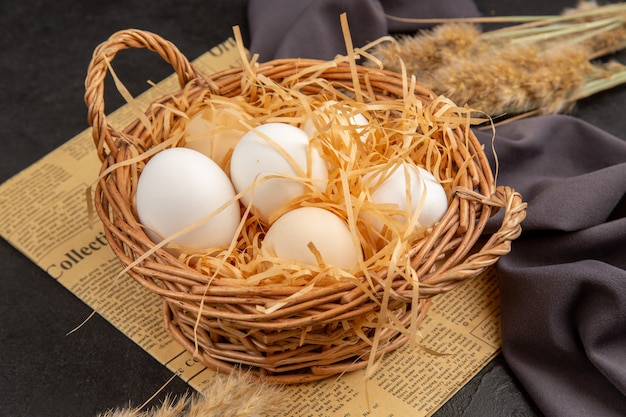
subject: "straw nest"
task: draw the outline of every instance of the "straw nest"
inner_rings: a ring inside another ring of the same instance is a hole
[[[95,50],[86,81],[86,101],[93,137],[102,165],[95,192],[95,208],[103,224],[108,241],[128,274],[150,291],[162,296],[165,325],[172,336],[209,368],[227,372],[242,367],[267,380],[283,384],[311,381],[373,365],[385,354],[418,339],[418,329],[434,296],[449,291],[465,280],[477,275],[510,251],[510,243],[519,235],[526,208],[519,194],[509,187],[497,187],[487,158],[471,129],[471,113],[402,74],[356,65],[358,49],[331,61],[289,59],[260,63],[244,58],[242,67],[210,75],[199,73],[174,45],[155,34],[136,30],[125,30],[114,34]],[[312,142],[332,167],[326,193],[307,193],[284,209],[305,205],[325,207],[343,218],[364,253],[352,271],[323,264],[309,265],[260,255],[259,246],[268,227],[242,206],[241,231],[229,247],[176,255],[149,239],[134,210],[133,201],[138,179],[147,160],[162,149],[185,145],[190,118],[197,112],[227,110],[239,115],[235,119],[250,128],[275,120],[297,125],[330,100],[348,108],[368,116],[368,140],[345,146],[345,137],[363,132],[334,122],[342,113],[315,122],[320,133]],[[431,228],[417,227],[415,218],[405,218],[406,229],[386,227],[387,233],[374,233],[359,213],[367,208],[360,181],[363,170],[372,165],[392,165],[400,161],[410,161],[431,171],[446,190],[450,206],[442,219]],[[104,110],[103,83],[117,52],[129,48],[146,48],[159,54],[175,68],[181,88],[178,92],[161,97],[122,131],[110,126]],[[488,219],[501,208],[505,209],[498,231],[481,239]]]

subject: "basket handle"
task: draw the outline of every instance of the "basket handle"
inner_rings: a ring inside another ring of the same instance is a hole
[[[106,145],[113,156],[117,156],[117,147],[114,138],[120,137],[120,133],[110,124],[105,114],[104,95],[104,81],[109,69],[109,65],[119,51],[131,48],[144,48],[157,53],[168,63],[172,65],[178,77],[179,84],[182,88],[190,81],[198,77],[196,72],[190,62],[178,49],[174,44],[153,33],[134,29],[118,31],[112,35],[95,49],[89,65],[85,82],[86,89],[84,99],[88,109],[88,122],[92,128],[92,135],[100,160],[104,161],[107,156]]]
[[[468,258],[469,264],[477,267],[483,270],[495,263],[496,260],[510,252],[511,248],[511,243],[519,237],[522,231],[521,223],[525,219],[526,215],[527,203],[522,199],[522,195],[509,186],[497,186],[495,191],[488,199],[481,199],[481,203],[492,206],[495,209],[504,209],[503,215],[499,229],[492,233],[479,252],[473,255]]]
[[[456,193],[467,199],[478,202],[486,206],[490,206],[493,210],[504,209],[504,213],[498,230],[491,234],[487,241],[483,244],[482,248],[471,255],[461,263],[452,267],[444,272],[434,276],[424,281],[424,286],[420,287],[420,292],[429,295],[434,295],[442,292],[441,288],[458,285],[464,278],[477,275],[495,263],[501,257],[510,253],[512,241],[518,238],[522,231],[521,223],[526,217],[527,203],[523,201],[522,196],[510,186],[498,186],[493,194],[487,197],[469,190],[457,189]]]

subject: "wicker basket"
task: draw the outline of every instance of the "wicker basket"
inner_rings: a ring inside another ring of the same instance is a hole
[[[95,205],[111,247],[124,266],[136,263],[128,272],[131,277],[163,299],[164,320],[170,334],[209,368],[227,372],[237,367],[246,367],[269,381],[289,384],[316,380],[365,367],[373,356],[378,357],[407,343],[407,333],[385,328],[380,332],[374,356],[371,344],[344,325],[376,312],[381,304],[352,282],[340,282],[316,288],[291,300],[289,305],[270,313],[261,312],[255,307],[270,305],[300,291],[300,286],[271,287],[234,285],[215,279],[207,289],[207,277],[181,262],[165,250],[158,249],[137,263],[154,245],[143,231],[132,209],[133,190],[131,184],[133,163],[109,171],[97,184]],[[474,175],[465,179],[453,196],[447,213],[428,235],[414,244],[410,251],[411,262],[420,280],[418,297],[414,297],[413,286],[400,277],[387,277],[386,271],[371,271],[382,282],[390,282],[392,289],[387,308],[406,326],[419,324],[425,316],[433,296],[452,290],[461,282],[477,275],[510,251],[510,243],[520,234],[526,206],[520,195],[508,187],[496,187],[487,159],[476,137],[460,127],[455,133],[458,141],[458,164],[469,163]],[[230,97],[241,94],[243,69],[234,69],[207,76],[199,73],[173,44],[152,33],[127,29],[114,34],[95,50],[86,81],[85,102],[103,172],[113,165],[125,161],[133,154],[125,137],[132,136],[149,148],[152,140],[140,120],[136,120],[120,132],[108,123],[104,107],[104,81],[108,71],[108,65],[119,51],[129,48],[146,48],[157,53],[175,69],[182,90],[157,101],[162,104],[182,96],[192,97],[207,88],[214,94]],[[401,76],[395,73],[356,66],[361,87],[381,97],[401,100],[404,84]],[[285,59],[259,64],[255,70],[276,82],[320,61]],[[354,86],[353,65],[341,64],[316,75],[344,87]],[[487,220],[500,208],[504,208],[504,215],[499,230],[481,240]],[[418,84],[414,88],[415,97],[427,104],[437,97],[428,89]],[[384,290],[383,285],[378,285],[370,291],[382,299]],[[362,332],[370,338],[374,329],[362,327]],[[149,113],[158,116],[158,107]]]

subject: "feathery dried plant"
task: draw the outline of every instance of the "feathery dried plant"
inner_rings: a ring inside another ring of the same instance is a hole
[[[599,6],[594,2],[581,2],[575,9],[567,9],[557,16],[514,16],[506,18],[460,19],[441,19],[433,29],[380,44],[371,52],[386,68],[400,72],[403,64],[408,74],[415,75],[419,81],[458,104],[482,111],[492,117],[560,113],[569,111],[577,100],[626,82],[626,67],[614,61],[606,63],[596,62],[599,58],[626,48],[626,3]],[[483,32],[476,23],[478,22],[524,22],[493,31]]]
[[[245,372],[234,372],[229,374],[217,373],[209,386],[200,393],[184,395],[177,399],[168,396],[160,406],[142,411],[142,407],[136,408],[130,407],[109,410],[97,417],[255,417],[279,415],[285,400],[285,395],[279,386],[267,384]]]

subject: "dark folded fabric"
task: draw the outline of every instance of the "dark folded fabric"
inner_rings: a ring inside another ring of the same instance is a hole
[[[476,7],[471,0],[442,0],[437,2],[404,0],[303,0],[288,2],[280,0],[250,0],[248,8],[250,39],[250,51],[259,55],[259,61],[265,61],[278,58],[307,58],[332,59],[338,54],[346,54],[345,43],[340,22],[340,15],[346,12],[353,44],[357,48],[390,33],[412,31],[425,26],[415,23],[406,23],[387,19],[386,14],[398,17],[417,18],[450,17],[470,17],[479,15]]]
[[[494,146],[500,163],[498,183],[514,186],[528,203],[527,217],[523,223],[523,235],[513,243],[511,253],[498,261],[501,280],[503,351],[506,360],[546,416],[626,416],[626,142],[576,118],[565,116],[547,116],[513,122],[498,128]],[[491,133],[477,132],[487,151],[491,149]]]
[[[511,122],[496,128],[495,148],[499,163],[498,184],[509,185],[521,193],[529,205],[521,237],[514,242],[511,253],[498,262],[501,280],[503,351],[508,363],[542,411],[548,416],[626,416],[626,142],[576,118],[565,116],[545,116]],[[259,1],[251,0],[249,11],[251,52],[258,53],[261,61],[283,57],[308,57],[328,59],[346,51],[338,18],[341,12],[347,12],[354,45],[360,46],[381,36],[400,31],[416,30],[419,26],[386,20],[384,13],[408,17],[476,16],[477,12],[472,2],[467,0],[423,1],[352,1],[312,0],[300,2]],[[487,153],[491,153],[491,132],[475,130]]]

